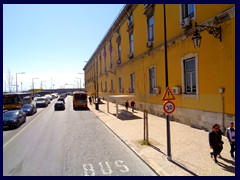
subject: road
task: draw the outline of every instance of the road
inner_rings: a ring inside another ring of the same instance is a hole
[[[54,101],[46,108],[38,108],[37,114],[27,117],[27,122],[17,129],[3,131],[3,175],[6,176],[156,176],[156,174],[111,131],[89,110],[84,110],[74,111],[72,105],[72,96],[66,98],[66,111],[54,111]]]

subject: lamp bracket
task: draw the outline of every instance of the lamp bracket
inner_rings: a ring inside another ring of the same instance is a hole
[[[197,25],[197,23],[195,23],[195,27],[198,28],[199,26],[200,29],[204,29],[208,31],[208,33],[213,35],[215,38],[219,38],[220,39],[220,43],[222,38],[221,35],[221,25],[220,27],[216,27],[201,25]]]

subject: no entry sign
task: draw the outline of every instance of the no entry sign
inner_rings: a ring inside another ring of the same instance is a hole
[[[164,104],[163,108],[165,112],[165,113],[170,114],[175,110],[175,106],[173,102],[171,101],[166,101]]]

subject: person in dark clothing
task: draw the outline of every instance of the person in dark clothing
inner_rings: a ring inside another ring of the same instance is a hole
[[[92,99],[90,95],[89,98],[90,105],[92,105]]]
[[[218,139],[218,140],[220,143],[219,151],[218,156],[219,157],[221,158],[221,154],[220,154],[223,149],[223,145],[224,141],[223,143],[222,138],[223,132],[221,130],[219,125],[217,123],[215,128],[217,129]],[[212,152],[210,153],[212,158],[213,158],[214,154],[214,152]]]
[[[235,147],[235,127],[234,122],[230,122],[230,126],[228,127],[226,131],[227,137],[229,141],[231,148],[230,153],[233,160],[235,161],[235,155],[234,157]]]
[[[220,125],[216,124],[214,126],[213,124],[212,130],[209,134],[209,144],[211,149],[213,149],[213,154],[215,162],[216,163],[218,163],[217,159],[217,155],[221,152],[221,149],[222,143],[219,137],[218,130],[218,126]]]
[[[128,110],[129,104],[128,99],[125,103],[125,107],[128,112]]]
[[[134,109],[135,103],[133,99],[130,104],[131,104],[132,112],[134,112]]]

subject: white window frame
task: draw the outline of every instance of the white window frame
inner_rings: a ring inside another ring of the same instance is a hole
[[[117,45],[118,51],[118,59],[120,62],[121,58],[121,44],[120,41]]]
[[[154,66],[152,66],[148,68],[148,72],[149,86],[149,94],[153,95],[154,94],[155,94],[153,89],[156,88],[156,84],[157,80],[155,79],[157,79],[156,74],[156,67]],[[152,89],[152,93],[151,90],[151,82],[152,82],[150,78],[150,69],[154,69],[154,87]]]
[[[183,99],[188,98],[194,98],[199,99],[199,90],[198,86],[199,88],[198,79],[198,54],[196,53],[191,53],[187,54],[181,58],[181,62],[182,78],[182,87]],[[185,91],[186,91],[185,88],[185,74],[184,65],[184,61],[188,59],[190,59],[193,58],[195,59],[195,67],[196,71],[195,69],[196,75],[196,94],[186,94]]]
[[[154,32],[155,32],[154,29],[154,15],[150,16],[152,17],[147,18],[147,40],[150,41],[154,42],[155,37]],[[149,19],[152,18],[153,18],[152,31],[152,39],[150,39],[149,34],[150,34],[149,29],[150,25],[149,27]]]
[[[179,7],[180,17],[179,15],[180,19],[180,22],[184,19],[183,14],[182,8],[183,4],[180,4]],[[192,19],[190,20],[194,20],[195,22],[196,18],[196,4],[193,4],[194,10],[194,16],[190,18]],[[185,18],[186,18],[186,17],[185,16]]]
[[[134,41],[133,32],[129,34],[129,47],[130,45],[129,49],[130,53],[133,53],[134,51]]]
[[[120,76],[119,75],[118,80],[119,92],[121,92],[122,86],[122,77]]]

